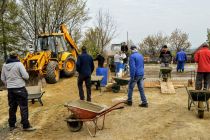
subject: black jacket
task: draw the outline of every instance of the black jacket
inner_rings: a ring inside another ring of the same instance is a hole
[[[160,62],[163,63],[170,63],[172,60],[172,55],[170,51],[165,51],[167,52],[161,51],[160,54],[159,59],[160,57]]]
[[[94,59],[98,61],[98,67],[103,67],[105,59],[100,53],[99,55],[96,55],[98,56]]]
[[[77,62],[76,65],[76,70],[78,71],[79,75],[86,76],[91,76],[92,73],[94,69],[94,65],[93,60],[91,56],[85,52],[82,52],[82,54],[78,56]]]

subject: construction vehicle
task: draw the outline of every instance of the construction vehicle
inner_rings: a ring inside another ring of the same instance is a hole
[[[78,54],[78,48],[77,46],[70,35],[67,29],[65,24],[61,24],[60,27],[61,33],[45,33],[38,36],[38,40],[37,44],[33,53],[29,52],[26,56],[22,61],[24,65],[30,76],[31,80],[29,78],[29,82],[33,83],[32,85],[36,84],[37,80],[34,79],[36,79],[45,78],[46,82],[52,84],[56,83],[59,79],[61,74],[66,77],[70,77],[71,76],[75,73],[76,69],[76,65],[75,64]]]

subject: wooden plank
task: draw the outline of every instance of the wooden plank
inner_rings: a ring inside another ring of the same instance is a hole
[[[93,76],[92,74],[91,79],[91,81],[96,82],[97,81],[101,81],[103,78],[103,76]]]
[[[144,83],[144,87],[147,88],[151,88],[160,87],[160,82],[158,81],[145,81]]]
[[[173,94],[176,93],[174,88],[173,83],[168,81],[169,82],[161,82],[163,81],[160,82],[161,88],[161,93]]]

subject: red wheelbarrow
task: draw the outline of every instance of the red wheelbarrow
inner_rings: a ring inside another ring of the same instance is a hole
[[[123,101],[119,102],[112,106],[108,108],[108,107],[103,106],[93,103],[80,100],[75,101],[71,102],[70,102],[64,105],[64,106],[68,108],[68,112],[69,110],[71,113],[71,115],[64,121],[66,121],[69,128],[72,132],[76,132],[80,130],[82,127],[84,122],[90,135],[94,137],[96,134],[97,130],[102,130],[104,127],[105,115],[113,110],[121,109],[125,107],[123,106],[125,102],[126,101]],[[90,126],[86,123],[89,122],[93,122],[94,128],[94,132],[91,132]],[[103,122],[102,124],[99,128],[98,124],[98,120],[101,116]]]

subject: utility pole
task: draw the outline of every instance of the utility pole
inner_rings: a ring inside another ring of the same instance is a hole
[[[127,45],[129,49],[129,45],[128,34],[128,30],[127,33]]]
[[[207,32],[207,41],[210,47],[210,29],[208,27]]]

